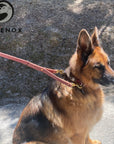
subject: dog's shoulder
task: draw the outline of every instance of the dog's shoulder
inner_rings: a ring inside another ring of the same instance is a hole
[[[22,113],[20,118],[19,123],[27,123],[31,121],[33,122],[33,120],[38,121],[40,121],[36,118],[41,118],[41,119],[45,117],[46,117],[46,119],[50,121],[55,125],[62,126],[62,124],[59,111],[58,111],[57,107],[54,102],[54,100],[56,97],[54,92],[54,88],[56,88],[58,84],[56,82],[52,82],[49,87],[48,87],[39,95],[33,97],[24,109]]]
[[[48,93],[48,89],[46,89],[42,92],[43,93],[32,98],[25,108],[24,109],[21,115],[15,130],[14,133],[14,142],[19,141],[20,143],[25,140],[30,141],[34,139],[44,139],[44,137],[46,137],[50,135],[50,133],[56,129],[57,129],[56,123],[58,123],[57,119],[56,121],[57,115],[55,119],[54,118],[54,116],[57,114],[53,114],[53,107],[50,100],[49,101]],[[34,135],[31,134],[35,133],[34,134]],[[55,123],[54,121],[55,120]]]

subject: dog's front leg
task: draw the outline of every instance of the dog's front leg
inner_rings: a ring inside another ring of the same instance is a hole
[[[86,140],[86,143],[84,144],[101,144],[101,142],[97,140],[91,140],[89,137],[89,135]]]

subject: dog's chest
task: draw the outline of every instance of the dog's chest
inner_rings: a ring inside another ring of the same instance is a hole
[[[82,125],[84,124],[84,126],[89,128],[90,129],[101,119],[103,111],[103,100],[101,95],[97,95],[99,96],[93,97],[91,96],[87,98],[83,103],[82,101],[82,107],[79,108],[81,108],[80,111],[81,118],[80,122],[81,121],[83,120]]]
[[[84,120],[85,118],[85,125],[86,123],[89,128],[90,126],[90,129],[101,119],[103,111],[103,107],[102,104],[100,105],[97,104],[97,101],[95,105],[94,103],[92,107],[91,105],[88,109],[88,106],[87,109],[86,114]]]
[[[74,128],[79,130],[80,129],[88,129],[89,132],[95,124],[101,119],[103,110],[103,99],[102,95],[92,96],[94,95],[90,95],[84,98],[79,99],[74,102],[73,103],[73,99],[72,101],[71,108],[72,106],[71,110],[69,107],[70,112],[69,110],[72,126],[73,128],[74,126]]]

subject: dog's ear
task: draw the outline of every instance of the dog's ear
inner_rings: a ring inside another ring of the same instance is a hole
[[[91,37],[92,41],[92,44],[95,46],[99,46],[99,36],[97,26],[96,28],[95,26],[94,31]]]
[[[78,39],[78,43],[76,44],[78,44],[77,48],[77,52],[80,56],[83,62],[83,65],[85,65],[89,55],[91,54],[93,50],[92,47],[91,38],[88,33],[85,29],[82,29],[79,34]]]

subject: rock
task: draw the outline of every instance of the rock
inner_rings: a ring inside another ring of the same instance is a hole
[[[39,0],[40,1],[34,0],[26,1],[20,2],[22,1],[15,1],[10,1],[14,8],[14,15],[12,19],[7,23],[1,24],[1,28],[15,28],[18,30],[20,27],[22,32],[8,32],[1,33],[1,40],[0,51],[22,58],[43,66],[53,68],[64,69],[68,64],[69,59],[75,50],[77,38],[79,31],[83,28],[85,28],[91,33],[96,25],[100,32],[100,36],[104,49],[108,52],[111,59],[112,66],[114,62],[112,61],[113,53],[113,43],[114,39],[113,34],[114,30],[113,23],[114,22],[113,15],[113,1],[111,0],[105,1],[107,0],[92,1],[86,0],[84,1],[80,0],[76,1],[72,0],[49,0],[45,1]],[[27,96],[31,97],[37,93],[42,91],[48,83],[49,78],[43,74],[20,64],[1,58],[0,59],[0,73],[1,79],[0,84],[0,88],[6,91],[11,90],[12,94],[9,97],[16,93],[20,93],[20,96]],[[8,95],[4,93],[4,97]]]

